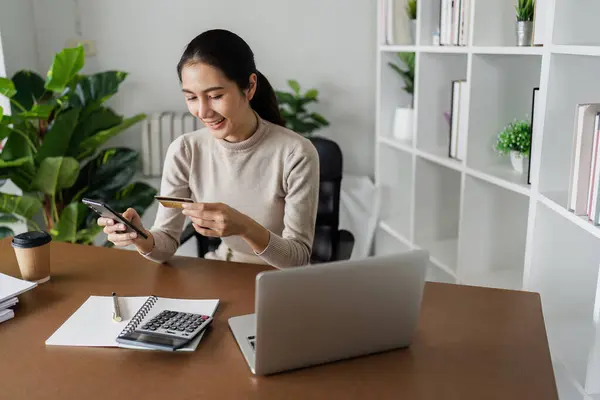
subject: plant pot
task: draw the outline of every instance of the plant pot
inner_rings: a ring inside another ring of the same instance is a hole
[[[394,116],[393,135],[395,139],[402,141],[412,141],[413,133],[413,126],[414,110],[411,108],[396,108]]]
[[[417,43],[417,21],[415,18],[414,20],[410,20],[410,30],[412,43],[415,44]]]
[[[510,151],[510,156],[511,164],[514,170],[520,174],[523,174],[526,170],[528,166],[528,157],[522,155],[522,153],[515,151]]]
[[[533,42],[533,21],[517,21],[516,26],[517,46],[531,46]]]

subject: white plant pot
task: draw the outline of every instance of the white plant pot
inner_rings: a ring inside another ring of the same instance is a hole
[[[414,110],[411,108],[397,108],[395,111],[394,117],[393,134],[394,138],[403,141],[412,141],[413,133],[413,128]]]
[[[516,151],[510,151],[510,158],[513,169],[520,174],[522,174],[527,170],[528,164],[528,157],[524,156],[520,153]]]

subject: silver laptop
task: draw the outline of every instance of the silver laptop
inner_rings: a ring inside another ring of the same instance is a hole
[[[229,326],[252,372],[257,375],[265,375],[410,346],[419,316],[428,258],[428,251],[416,250],[404,253],[356,260],[334,262],[287,269],[261,272],[256,277],[255,314],[229,318]]]

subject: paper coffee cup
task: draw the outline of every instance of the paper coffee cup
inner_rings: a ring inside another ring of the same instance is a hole
[[[47,232],[37,231],[30,231],[14,236],[11,244],[14,249],[21,274],[24,280],[40,283],[47,282],[50,278],[50,247],[51,237]]]

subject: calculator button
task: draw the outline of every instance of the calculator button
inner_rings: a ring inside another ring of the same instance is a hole
[[[195,331],[195,329],[191,328],[189,329],[188,329],[185,331],[191,333]]]

